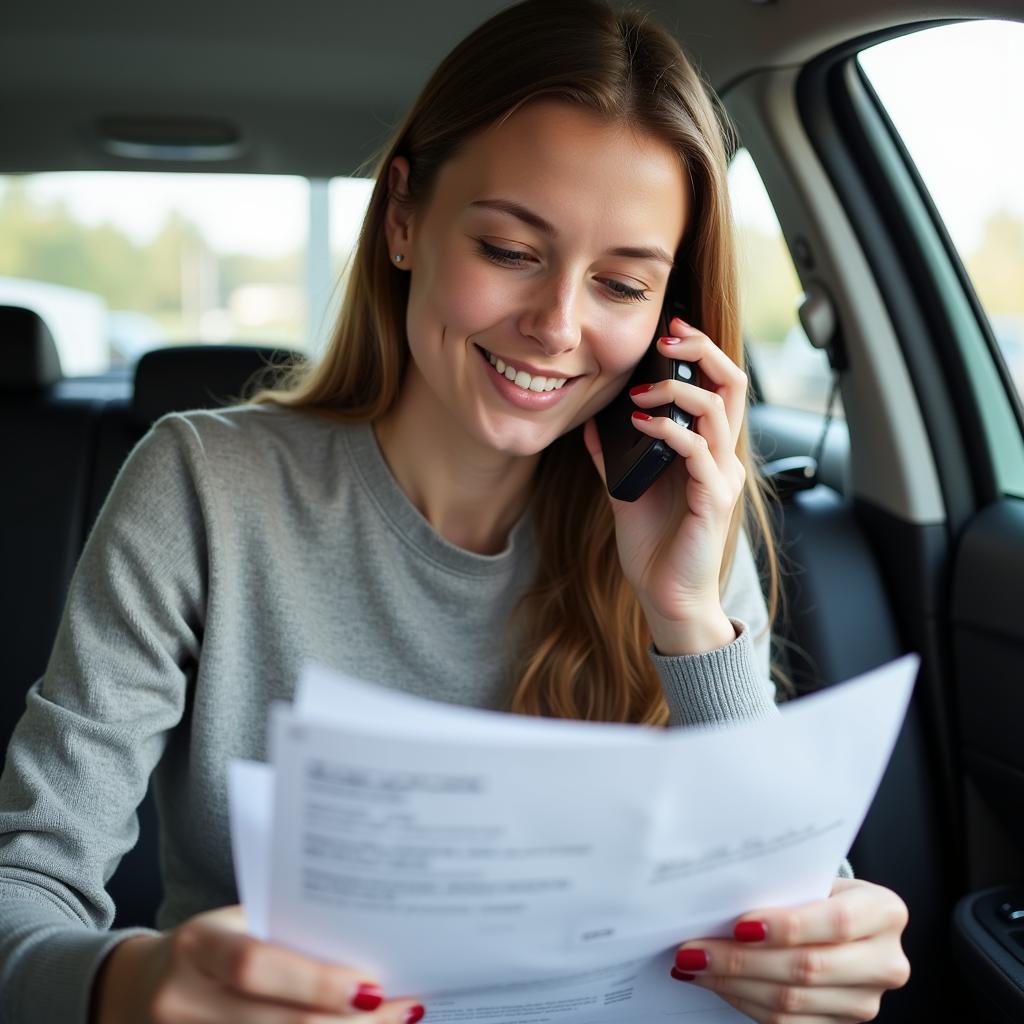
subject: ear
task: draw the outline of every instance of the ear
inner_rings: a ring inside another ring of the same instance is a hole
[[[400,269],[407,270],[411,269],[412,259],[412,233],[413,209],[408,197],[408,181],[410,166],[407,158],[398,155],[392,161],[388,169],[388,203],[385,216],[385,230],[389,248],[389,254],[393,265]],[[401,262],[396,261],[396,256],[401,256]]]

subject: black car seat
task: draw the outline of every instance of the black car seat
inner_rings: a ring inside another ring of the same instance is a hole
[[[145,353],[137,365],[131,397],[80,397],[64,393],[57,352],[47,327],[35,313],[15,307],[0,307],[0,334],[6,357],[0,361],[0,436],[8,482],[0,512],[0,616],[5,636],[3,684],[0,694],[0,754],[5,753],[12,730],[23,712],[27,689],[44,672],[63,609],[67,589],[85,539],[126,456],[154,422],[165,413],[225,405],[238,400],[256,380],[268,380],[300,355],[290,350],[259,346],[177,346]],[[151,925],[161,896],[155,812],[149,796],[139,808],[140,836],[136,846],[124,858],[107,886],[118,910],[114,926]]]
[[[905,651],[875,555],[859,522],[856,503],[831,487],[819,483],[808,489],[789,489],[781,500],[779,534],[786,611],[775,627],[783,666],[800,696],[832,686],[901,656]],[[933,1019],[932,993],[940,990],[938,977],[947,945],[942,863],[943,844],[920,704],[912,701],[879,789],[848,856],[857,876],[893,889],[908,905],[911,919],[902,941],[913,970],[911,985],[886,995],[878,1020],[881,1024]]]
[[[67,399],[56,394],[62,379],[59,356],[48,328],[36,313],[20,307],[0,306],[0,450],[3,462],[4,485],[0,513],[0,615],[3,634],[3,667],[0,691],[0,753],[5,751],[12,726],[22,712],[26,687],[42,674],[49,656],[70,579],[85,539],[88,498],[100,401]]]

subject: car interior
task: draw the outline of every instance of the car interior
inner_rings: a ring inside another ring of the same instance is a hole
[[[842,402],[835,416],[827,393],[802,409],[775,403],[752,355],[751,437],[778,496],[775,508],[784,566],[785,611],[777,627],[777,653],[800,698],[916,650],[923,666],[891,761],[849,857],[856,875],[896,890],[911,911],[903,941],[913,973],[907,986],[884,996],[879,1021],[1024,1021],[1024,419],[1020,398],[982,302],[922,175],[857,56],[872,46],[972,19],[1024,23],[1024,12],[1014,0],[930,1],[731,0],[715,4],[662,0],[644,6],[676,34],[719,96],[769,196],[803,293],[795,315]],[[503,5],[492,0],[347,4],[302,0],[286,9],[266,2],[144,6],[109,0],[89,5],[43,0],[7,10],[0,45],[0,176],[87,171],[292,175],[315,181],[367,173],[373,156],[437,62],[456,41]],[[254,382],[309,349],[271,334],[261,340],[182,338],[145,352],[127,368],[68,376],[44,312],[11,302],[0,307],[0,443],[7,468],[0,510],[0,613],[4,642],[0,751],[22,711],[27,688],[43,673],[78,556],[120,466],[136,442],[163,413],[236,402]],[[159,827],[148,801],[141,806],[139,842],[109,880],[119,925],[151,923],[159,897]],[[992,95],[1021,125],[1017,101]],[[987,166],[963,186],[984,191]]]

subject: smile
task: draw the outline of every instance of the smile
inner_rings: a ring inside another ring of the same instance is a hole
[[[481,350],[495,369],[518,387],[525,391],[542,392],[560,389],[567,383],[568,378],[560,377],[548,377],[540,375],[533,375],[508,363],[486,350],[481,348]]]

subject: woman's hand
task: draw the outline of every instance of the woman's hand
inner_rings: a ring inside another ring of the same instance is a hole
[[[668,357],[697,363],[704,387],[677,381],[648,382],[654,387],[633,396],[638,411],[671,403],[694,415],[693,429],[686,429],[666,417],[643,418],[634,414],[633,423],[640,432],[663,440],[680,456],[635,503],[611,499],[620,558],[626,578],[634,588],[661,654],[696,653],[729,643],[736,635],[721,609],[719,586],[724,549],[732,514],[744,488],[745,469],[735,452],[746,406],[747,377],[708,336],[674,318],[670,323],[671,338],[658,340],[660,351]],[[603,456],[594,420],[585,425],[584,440],[601,478],[605,480]]]
[[[423,1007],[411,999],[385,1001],[372,979],[355,970],[324,962],[245,934],[242,908],[235,906],[197,915],[165,935],[132,937],[117,946],[104,962],[95,987],[93,1024],[181,1024],[227,1022],[238,1024],[329,1024],[342,1020],[364,1024],[411,1024],[423,1017]]]
[[[793,908],[767,910],[746,915],[736,926],[736,940],[711,939],[684,943],[677,955],[673,978],[710,989],[741,1012],[764,1024],[833,1024],[874,1020],[884,991],[904,986],[911,973],[899,939],[908,921],[907,907],[895,892],[863,880],[837,878],[828,899]]]

